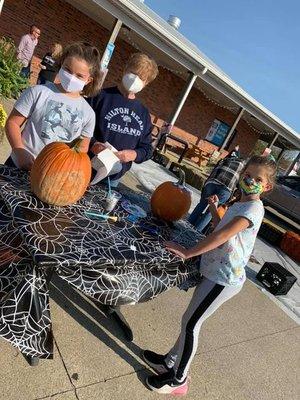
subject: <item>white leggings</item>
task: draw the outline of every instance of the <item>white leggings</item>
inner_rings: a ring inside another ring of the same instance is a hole
[[[182,318],[180,334],[174,346],[167,355],[166,360],[167,365],[174,368],[176,378],[179,380],[184,380],[187,376],[190,365],[197,350],[199,333],[203,322],[210,316],[225,302],[237,294],[241,291],[242,286],[223,286],[215,283],[204,277],[203,280],[196,288],[190,303]]]

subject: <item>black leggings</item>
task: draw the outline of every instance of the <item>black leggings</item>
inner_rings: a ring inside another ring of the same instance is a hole
[[[177,341],[174,346],[169,352],[166,358],[166,362],[169,367],[174,368],[176,378],[180,380],[185,379],[187,376],[189,368],[197,349],[200,330],[202,323],[220,307],[225,302],[237,294],[241,290],[242,286],[223,286],[215,283],[206,278],[204,278],[200,284],[196,288],[190,303],[182,318],[181,331]]]

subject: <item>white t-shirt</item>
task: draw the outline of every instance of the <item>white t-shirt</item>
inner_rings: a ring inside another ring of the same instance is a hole
[[[39,154],[42,149],[48,144],[55,141],[64,142],[70,142],[81,135],[87,137],[92,137],[94,132],[95,122],[95,114],[93,110],[83,97],[71,98],[60,92],[54,83],[49,83],[46,85],[36,85],[25,90],[15,104],[15,109],[25,117],[28,118],[22,134],[22,139],[25,149],[35,157]],[[16,158],[12,152],[11,156],[16,166],[17,164]]]
[[[201,256],[200,271],[204,276],[212,281],[225,286],[235,286],[242,285],[246,279],[245,268],[252,252],[258,231],[262,222],[264,215],[264,208],[263,203],[259,200],[240,202],[234,203],[227,211],[222,219],[217,226],[215,230],[219,230],[235,218],[239,216],[249,220],[250,226],[246,229],[240,232],[222,245],[206,253]]]

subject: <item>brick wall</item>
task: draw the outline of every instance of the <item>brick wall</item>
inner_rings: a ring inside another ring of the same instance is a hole
[[[109,37],[109,32],[104,28],[69,4],[61,0],[5,0],[1,16],[0,36],[5,35],[13,38],[17,45],[22,35],[28,32],[31,24],[36,24],[42,32],[32,64],[32,83],[36,82],[40,60],[48,50],[51,43],[58,42],[63,45],[72,41],[84,40],[96,45],[102,53]],[[216,105],[208,100],[201,92],[193,87],[178,118],[174,132],[189,141],[195,143],[205,137],[214,119],[217,118],[231,125],[236,117],[233,113]],[[139,96],[143,103],[148,107],[151,114],[163,120],[167,120],[173,109],[184,85],[183,80],[164,68],[160,68],[159,77],[143,90]],[[109,66],[109,72],[106,79],[105,86],[116,84],[122,75],[123,66],[129,55],[137,50],[122,40],[117,38],[116,48]],[[240,121],[237,128],[238,133],[231,144],[231,149],[235,144],[239,144],[242,154],[246,156],[252,149],[259,136],[244,121]]]

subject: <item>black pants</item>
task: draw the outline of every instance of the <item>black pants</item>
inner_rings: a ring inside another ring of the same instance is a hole
[[[201,282],[196,288],[189,305],[182,318],[181,331],[179,336],[175,344],[166,357],[166,362],[168,366],[174,368],[175,375],[178,380],[186,379],[192,361],[196,353],[200,329],[204,321],[210,316],[225,302],[237,294],[241,290],[242,286],[223,286],[215,283],[204,277]]]
[[[26,78],[29,78],[30,76],[30,63],[27,67],[23,67],[20,72],[20,75]]]

